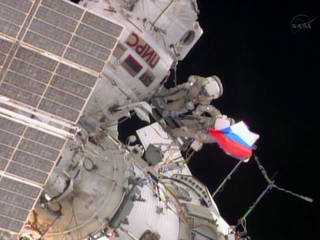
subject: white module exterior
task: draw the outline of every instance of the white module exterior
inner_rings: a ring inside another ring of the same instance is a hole
[[[197,21],[197,14],[192,4],[192,1],[185,0],[173,1],[155,1],[143,0],[137,1],[132,11],[127,10],[124,6],[126,1],[105,0],[89,1],[85,0],[80,3],[92,11],[102,16],[105,16],[119,22],[121,25],[125,27],[120,39],[120,43],[127,49],[121,57],[112,56],[106,69],[101,76],[95,91],[91,98],[85,111],[85,115],[93,117],[97,120],[102,118],[106,118],[111,122],[127,113],[113,113],[109,111],[110,107],[115,106],[120,106],[150,98],[158,89],[161,83],[169,73],[171,66],[175,61],[182,60],[197,41],[203,33]],[[130,55],[141,65],[142,69],[134,76],[130,75],[126,69],[122,66],[124,61]],[[142,56],[147,52],[141,53],[141,52],[145,42],[160,58],[153,68]],[[144,85],[140,79],[147,70],[155,77],[149,86]],[[143,44],[139,43],[134,47],[127,46],[128,37],[133,34],[137,35]],[[194,37],[186,44],[183,43],[184,36],[190,31],[194,31]]]

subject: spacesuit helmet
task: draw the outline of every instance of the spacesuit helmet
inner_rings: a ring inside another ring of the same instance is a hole
[[[219,98],[223,93],[223,87],[220,79],[218,76],[214,75],[214,76],[207,77],[205,82],[203,84],[203,90],[204,94],[215,99]]]

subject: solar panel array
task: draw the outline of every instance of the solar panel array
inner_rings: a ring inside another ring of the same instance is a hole
[[[58,159],[63,148],[66,140],[46,133],[36,129],[0,116],[0,206],[0,228],[19,233],[21,227],[26,220],[29,212],[37,199],[42,186],[45,184],[55,164]],[[8,176],[18,180],[9,180]],[[14,185],[25,186],[23,187],[14,187]],[[34,186],[39,186],[38,188]]]
[[[46,133],[36,129],[0,116],[0,231],[3,229],[19,233],[28,216],[29,212],[32,208],[37,200],[42,187],[46,182],[55,164],[58,159],[63,148],[66,140]],[[8,178],[10,175],[12,179]]]
[[[22,229],[31,209],[33,208],[39,196],[42,189],[19,181],[17,181],[7,177],[0,176],[0,237],[1,235],[1,229],[11,231],[9,232],[19,233]]]
[[[0,116],[0,170],[22,178],[27,181],[33,182],[41,186],[45,183],[54,165],[54,163],[57,159],[64,145],[65,140],[38,130],[13,121]]]
[[[14,38],[17,38],[20,31],[24,24],[28,14],[32,6],[33,2],[33,0],[0,0],[0,32],[4,33],[4,34]]]
[[[70,3],[62,0],[0,0],[0,38],[0,60],[0,75],[1,79],[0,86],[0,93],[17,101],[72,122],[77,122],[96,83],[97,77],[103,70],[114,48],[123,29],[121,26]]]
[[[82,8],[63,0],[0,0],[0,94],[16,101],[44,114],[57,117],[68,122],[76,123],[80,116],[95,86],[99,74],[103,71],[123,29],[122,27],[106,19],[87,11]],[[3,232],[19,233],[41,193],[42,188],[46,183],[65,145],[66,139],[60,138],[14,119],[0,114],[0,239]]]

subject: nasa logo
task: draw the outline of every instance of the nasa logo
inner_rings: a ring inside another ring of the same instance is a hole
[[[295,34],[296,33],[307,30],[311,30],[311,23],[313,23],[316,19],[317,18],[312,18],[306,15],[300,14],[298,15],[297,15],[291,20],[291,24],[290,29],[291,27],[291,32]]]
[[[142,39],[135,33],[131,33],[126,42],[126,44],[130,47],[135,50],[136,53],[138,53],[150,67],[153,68],[156,66],[160,59],[160,57],[155,50],[151,47]]]

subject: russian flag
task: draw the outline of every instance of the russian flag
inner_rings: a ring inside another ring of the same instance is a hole
[[[252,155],[252,151],[254,147],[254,143],[259,139],[259,135],[254,133],[249,130],[245,123],[241,121],[229,127],[223,129],[217,130],[212,129],[208,131],[214,138],[222,149],[229,155],[241,160],[249,160]]]

